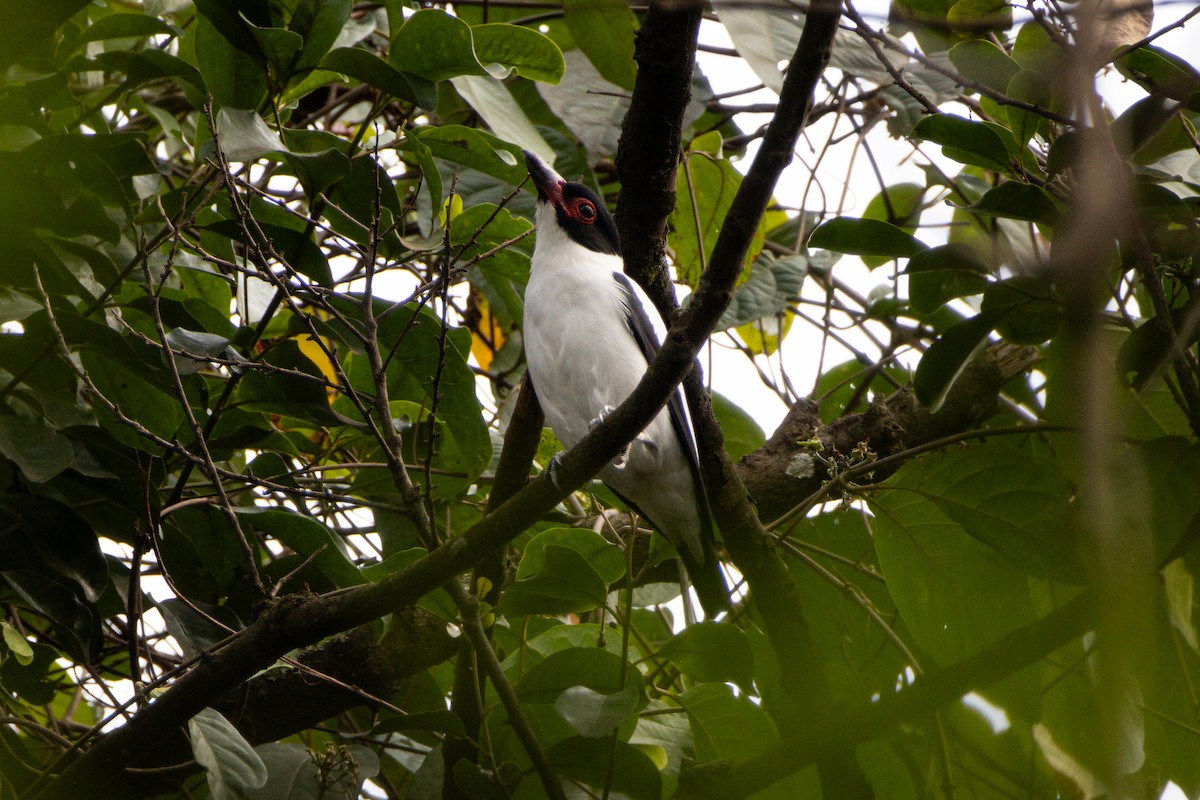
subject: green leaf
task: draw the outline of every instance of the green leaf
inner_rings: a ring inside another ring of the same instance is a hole
[[[1022,25],[1018,31],[1012,50],[1012,57],[1022,69],[1031,70],[1044,76],[1048,79],[1057,75],[1061,69],[1064,53],[1040,22],[1032,21]]]
[[[910,257],[927,248],[925,244],[894,225],[878,220],[847,217],[836,217],[827,221],[814,230],[808,242],[808,248],[820,248],[847,254],[865,256],[884,256],[890,258]]]
[[[18,663],[24,666],[30,665],[34,659],[34,651],[29,641],[24,638],[19,631],[7,622],[0,622],[0,630],[3,636],[3,641],[7,649],[11,652]]]
[[[686,709],[691,726],[696,760],[702,762],[721,760],[735,761],[755,756],[779,743],[779,734],[773,721],[766,711],[743,694],[735,697],[728,686],[720,684],[705,684],[684,692],[679,703]],[[757,800],[779,800],[809,796],[800,792],[798,779],[794,775],[775,784],[769,789],[752,795]]]
[[[621,0],[564,0],[563,9],[566,23],[576,42],[602,76],[608,81],[624,89],[632,91],[636,80],[636,63],[634,59],[634,41],[637,19],[627,4]]]
[[[1013,76],[1021,70],[1021,66],[1010,56],[994,43],[985,39],[973,39],[956,44],[948,52],[948,57],[962,75],[999,92],[1005,92]]]
[[[275,81],[284,82],[291,76],[294,62],[303,45],[303,36],[286,29],[270,26],[261,26],[255,25],[247,20],[246,27],[257,44],[260,52],[265,56],[270,70],[270,75]]]
[[[113,13],[92,22],[73,43],[74,48],[93,41],[132,37],[142,38],[161,35],[178,36],[179,30],[156,17],[133,13]]]
[[[699,682],[734,682],[746,692],[753,692],[754,660],[746,634],[734,624],[705,621],[686,627],[663,645],[657,655],[674,663],[682,673]]]
[[[484,64],[497,64],[511,69],[522,77],[555,85],[562,79],[565,69],[565,63],[561,49],[550,39],[541,33],[526,27],[502,23],[475,25],[471,28],[476,56]]]
[[[905,465],[887,482],[890,487],[915,493],[937,507],[945,516],[959,524],[968,534],[1006,557],[1014,566],[1033,576],[1074,583],[1083,582],[1083,566],[1069,517],[1075,489],[1054,460],[999,444],[988,444],[952,449],[932,454]]]
[[[195,47],[197,64],[206,88],[221,107],[251,110],[258,108],[267,95],[267,75],[263,65],[253,54],[237,48],[219,32],[209,18],[201,14],[196,21],[195,34]]]
[[[1035,71],[1022,70],[1011,79],[1006,91],[1008,96],[1039,108],[1049,110],[1053,103],[1053,95],[1050,87],[1044,77]],[[1023,148],[1045,122],[1046,118],[1040,114],[1012,105],[1005,105],[1004,111],[1011,131],[1018,146]]]
[[[485,132],[459,125],[442,125],[418,128],[417,136],[433,155],[476,170],[500,179],[514,186],[519,185],[525,178],[526,172],[519,147],[501,140]]]
[[[988,285],[986,278],[987,267],[978,261],[970,247],[960,244],[951,244],[930,248],[915,255],[909,261],[905,271],[909,278],[910,302],[913,310],[920,314],[931,314],[952,299],[982,293]]]
[[[725,450],[731,460],[736,460],[764,445],[767,437],[757,422],[751,415],[722,394],[714,391],[711,395],[713,410],[724,435]]]
[[[336,797],[354,797],[359,795],[363,782],[377,775],[380,767],[378,757],[369,749],[360,745],[339,746],[338,755],[346,757],[348,762],[340,762],[336,768],[323,768],[324,764],[310,749],[302,744],[273,742],[255,747],[254,752],[261,758],[269,777],[261,787],[242,790],[238,796],[250,800],[325,800]]]
[[[544,550],[549,546],[562,546],[576,551],[607,584],[615,583],[624,577],[626,569],[625,556],[621,549],[596,532],[589,529],[577,528],[552,528],[538,534],[525,545],[515,578],[520,580],[540,573],[544,567]]]
[[[436,82],[462,75],[484,75],[489,74],[475,55],[471,28],[467,23],[439,9],[422,9],[410,16],[392,39],[389,61],[398,70]]]
[[[57,639],[56,644],[70,659],[83,663],[92,663],[102,645],[100,622],[94,606],[82,602],[74,591],[58,580],[48,575],[21,569],[0,570],[0,578],[20,599],[25,606],[52,622]]]
[[[706,145],[714,143],[698,138],[692,145],[677,176],[676,189],[676,209],[670,214],[671,233],[669,240],[675,251],[679,277],[693,289],[698,285],[702,265],[713,250],[717,237],[743,177],[728,160],[706,152]],[[744,259],[743,268],[747,274],[761,251],[766,231],[760,222]],[[720,148],[719,136],[712,133],[716,151]]]
[[[973,539],[929,497],[913,491],[890,489],[877,492],[868,502],[875,516],[875,549],[888,586],[905,623],[920,646],[942,665],[967,657],[1000,639],[1003,635],[1031,623],[1034,618],[1025,576],[992,548]]]
[[[918,399],[932,411],[936,411],[941,405],[953,384],[974,355],[986,342],[994,326],[994,320],[990,315],[980,314],[954,325],[944,332],[924,353],[914,375],[914,390]]]
[[[253,110],[233,108],[221,108],[216,116],[217,130],[221,147],[225,155],[230,161],[241,162],[251,161],[268,153],[285,150],[284,146],[277,133],[269,127],[259,114]]]
[[[86,349],[82,353],[83,366],[99,391],[125,415],[163,439],[171,439],[182,423],[183,413],[176,399],[140,377],[144,370],[138,365],[126,362],[120,363],[112,359]],[[159,449],[157,445],[133,432],[125,424],[111,418],[107,409],[97,408],[97,414],[102,418],[102,424],[121,440],[142,448]]]
[[[52,38],[57,29],[77,12],[90,4],[86,0],[14,0],[5,7],[5,24],[0,27],[0,68],[5,69]]]
[[[71,466],[75,460],[74,450],[69,440],[58,432],[46,426],[41,420],[7,415],[0,417],[0,453],[17,465],[28,480],[34,483],[44,483]]]
[[[221,713],[206,707],[188,721],[188,732],[194,757],[207,773],[208,786],[214,800],[237,800],[245,790],[260,788],[266,784],[268,777],[267,769],[262,759],[231,723]]]
[[[736,327],[761,319],[774,317],[788,310],[800,295],[801,288],[809,270],[809,257],[805,254],[778,257],[764,251],[754,262],[748,278],[736,288],[732,300],[720,319],[717,328],[724,329]]]
[[[1016,181],[1006,181],[987,192],[976,203],[961,207],[980,214],[1027,221],[1045,225],[1054,225],[1060,217],[1060,213],[1054,201],[1046,191],[1037,186]]]
[[[587,611],[604,605],[607,598],[607,584],[596,572],[580,552],[572,548],[554,544],[548,544],[538,549],[538,566],[525,568],[526,576],[515,581],[505,590],[498,611],[508,616],[522,616],[532,614],[554,615]]]
[[[945,156],[961,163],[980,166],[993,171],[1005,173],[1009,172],[1009,151],[999,134],[985,124],[949,114],[938,114],[924,117],[917,123],[912,132],[914,138],[927,140],[941,145]]]
[[[392,96],[428,109],[434,108],[437,103],[436,89],[431,82],[423,78],[403,73],[387,62],[365,49],[353,47],[343,47],[328,52],[320,62],[321,68],[338,72],[374,87]]]
[[[591,646],[572,646],[551,653],[528,669],[514,687],[523,702],[554,704],[565,690],[578,686],[584,686],[604,695],[618,694],[628,687],[634,688],[640,697],[644,681],[641,671],[629,664],[617,653]],[[591,629],[590,634],[594,637],[597,631]]]
[[[1149,92],[1183,102],[1196,92],[1200,92],[1200,73],[1184,59],[1155,45],[1145,45],[1130,52],[1114,63],[1121,74],[1143,86]]]
[[[301,0],[296,4],[288,28],[303,37],[303,45],[296,58],[293,66],[298,73],[316,67],[338,39],[351,13],[354,0]]]
[[[555,708],[563,719],[580,735],[594,738],[608,735],[623,721],[637,710],[641,699],[637,690],[631,686],[612,694],[602,694],[584,686],[574,686],[565,689],[555,702]]]
[[[984,35],[990,31],[1005,30],[1012,25],[1012,7],[1004,0],[959,0],[947,11],[947,20],[954,30],[980,36]]]
[[[661,775],[652,760],[639,749],[621,741],[580,737],[572,737],[556,742],[547,749],[547,756],[557,774],[592,787],[598,791],[609,785],[616,794],[636,800],[659,800],[662,794]]]
[[[364,583],[367,581],[350,562],[342,544],[329,528],[313,518],[279,508],[270,510],[258,509],[237,509],[237,514],[245,531],[253,531],[273,538],[301,557],[300,561],[312,559],[304,572],[298,573],[302,583],[315,583],[308,570],[318,571],[334,588],[340,589]]]
[[[984,293],[981,311],[994,319],[996,331],[1007,340],[1018,344],[1033,345],[1041,344],[1056,335],[1063,325],[1064,317],[1063,308],[1054,296],[1052,283],[1047,276],[1018,275],[989,285]]]
[[[555,156],[554,151],[537,130],[502,82],[490,77],[468,75],[451,78],[456,91],[479,113],[493,133],[499,138],[533,152],[543,159],[552,162]]]

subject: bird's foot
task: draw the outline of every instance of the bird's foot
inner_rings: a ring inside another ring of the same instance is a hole
[[[597,417],[591,420],[588,425],[590,431],[592,431],[602,423],[608,415],[615,411],[615,407],[611,405],[604,405]]]
[[[639,443],[650,449],[655,449],[655,444],[652,439],[643,432],[621,450],[611,463],[613,468],[618,471],[623,470],[627,465],[634,444]],[[589,422],[589,431],[593,430],[603,422],[609,414],[616,410],[613,405],[605,405],[601,410],[598,416]]]
[[[544,470],[547,478],[557,490],[562,491],[562,487],[559,483],[558,479],[558,475],[562,460],[562,452],[554,454],[547,464]]]

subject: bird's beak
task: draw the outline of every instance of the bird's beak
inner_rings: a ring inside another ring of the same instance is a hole
[[[562,190],[564,179],[536,155],[526,150],[523,152],[528,171],[537,191],[539,201],[548,201],[557,206],[562,202]]]

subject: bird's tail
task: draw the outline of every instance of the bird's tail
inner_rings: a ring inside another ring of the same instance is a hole
[[[730,610],[730,595],[718,557],[711,540],[704,540],[704,551],[705,561],[701,563],[691,556],[686,547],[678,548],[689,579],[696,591],[707,618],[714,619],[719,613]]]

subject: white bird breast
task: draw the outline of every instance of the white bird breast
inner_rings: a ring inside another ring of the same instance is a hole
[[[542,214],[554,215],[554,209],[539,203],[538,242],[525,295],[524,340],[528,368],[549,426],[568,449],[582,439],[605,407],[617,407],[633,392],[648,365],[626,322],[621,290],[613,276],[624,267],[619,257],[592,251],[573,243],[553,220],[542,220]],[[661,411],[646,429],[631,449],[627,464],[619,470],[609,464],[599,477],[649,515],[656,526],[671,539],[698,553],[700,524],[696,494],[688,459],[672,428],[668,410]],[[666,337],[666,326],[649,299],[635,283],[633,287],[644,307],[661,343]]]

